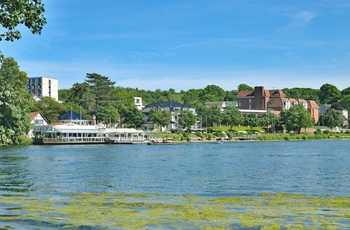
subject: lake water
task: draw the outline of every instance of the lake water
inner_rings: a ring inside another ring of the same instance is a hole
[[[272,193],[305,194],[315,196],[331,195],[336,196],[350,196],[350,140],[329,140],[322,141],[256,142],[238,142],[218,144],[210,143],[190,143],[183,145],[170,145],[166,146],[154,145],[95,145],[0,147],[0,199],[21,195],[36,197],[54,196],[62,199],[69,194],[94,193],[123,194],[159,194],[180,196],[192,193],[198,197],[227,197],[236,196],[253,197],[260,193]],[[2,227],[9,226],[22,229],[33,224],[8,220]],[[4,206],[2,211],[0,204],[0,214],[10,214],[8,206]]]

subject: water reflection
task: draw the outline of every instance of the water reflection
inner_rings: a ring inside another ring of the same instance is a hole
[[[254,192],[277,192],[300,193],[319,195],[332,194],[347,195],[350,188],[350,174],[348,168],[350,161],[347,151],[348,141],[308,141],[304,142],[264,142],[242,143],[226,143],[222,145],[206,144],[192,144],[177,146],[115,145],[77,146],[32,146],[20,148],[2,148],[0,155],[0,180],[1,192],[18,192],[35,191],[39,193],[80,192],[164,193],[171,194],[211,194],[248,194]]]
[[[28,157],[26,155],[26,148],[18,147],[10,148],[5,147],[1,148],[0,157],[0,194],[6,193],[6,194],[27,192],[32,190],[32,182],[27,175],[29,174],[27,164]]]
[[[249,142],[225,143],[221,145],[195,143],[178,146],[120,145],[73,146],[50,146],[0,147],[0,194],[2,201],[0,205],[0,220],[10,219],[8,223],[9,228],[31,228],[41,229],[67,227],[64,223],[69,223],[68,228],[73,228],[78,223],[78,228],[93,229],[102,227],[120,226],[121,223],[130,224],[130,220],[136,218],[141,223],[147,222],[146,228],[155,227],[153,221],[160,221],[160,228],[171,228],[172,226],[189,227],[193,224],[202,224],[208,228],[220,227],[217,223],[226,223],[226,227],[249,227],[252,220],[256,221],[256,228],[262,227],[262,223],[270,223],[272,219],[280,223],[303,223],[303,226],[318,228],[322,218],[328,221],[336,216],[339,229],[350,223],[344,219],[348,214],[348,199],[350,188],[350,156],[347,151],[350,141],[302,141],[298,142]],[[89,210],[89,216],[81,210]],[[282,219],[275,213],[283,213]],[[341,198],[333,198],[333,196],[345,196]],[[298,214],[292,210],[302,210]],[[185,219],[174,220],[180,216]],[[89,221],[88,227],[83,225]],[[293,194],[308,194],[302,196]],[[102,218],[101,213],[107,214]],[[219,222],[214,218],[221,218]]]

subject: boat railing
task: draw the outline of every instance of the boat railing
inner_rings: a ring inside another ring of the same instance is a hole
[[[60,138],[43,138],[43,143],[76,143],[83,142],[81,143],[89,142],[93,143],[94,142],[101,142],[105,140],[105,137],[64,137]]]
[[[134,138],[126,137],[109,137],[109,141],[110,140],[116,143],[140,143],[144,142],[144,138],[140,137],[132,137]]]

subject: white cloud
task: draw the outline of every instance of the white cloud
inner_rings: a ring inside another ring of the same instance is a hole
[[[311,20],[317,16],[315,13],[308,11],[301,11],[303,12],[299,12],[291,16],[294,20],[293,24],[298,25],[308,24]]]

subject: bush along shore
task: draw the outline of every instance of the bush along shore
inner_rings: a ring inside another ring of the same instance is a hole
[[[151,138],[171,138],[175,141],[205,142],[214,142],[218,138],[222,138],[222,140],[227,142],[242,141],[278,141],[301,140],[319,140],[346,139],[350,139],[350,131],[342,132],[331,132],[327,130],[323,131],[317,130],[313,133],[267,133],[262,129],[250,130],[246,131],[228,130],[224,131],[216,129],[211,129],[209,133],[204,132],[188,133],[183,131],[170,133],[161,132],[157,133],[153,133],[148,136]]]

